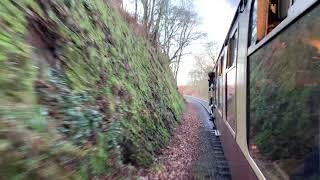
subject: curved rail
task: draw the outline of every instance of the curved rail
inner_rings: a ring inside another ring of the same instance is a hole
[[[209,126],[210,128],[204,131],[206,131],[207,138],[209,138],[212,149],[212,155],[215,159],[213,163],[214,169],[214,175],[216,180],[230,180],[231,176],[227,159],[225,158],[222,143],[220,139],[220,135],[219,131],[214,127],[216,127],[214,123],[213,122],[213,126]],[[185,96],[185,97],[194,101],[199,104],[205,109],[209,117],[210,113],[208,102],[204,100],[195,97],[189,96]],[[203,124],[206,124],[210,122],[207,122]]]
[[[202,106],[206,109],[207,113],[209,113],[210,115],[209,103],[205,100],[195,97],[191,96],[184,96],[190,98],[196,101]]]

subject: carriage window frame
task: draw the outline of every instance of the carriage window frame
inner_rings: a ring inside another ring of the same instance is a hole
[[[222,80],[224,78],[225,68],[225,64],[226,55],[224,50],[223,50],[221,55],[218,59],[217,64],[218,71],[217,80],[216,85],[217,83],[217,90],[216,88],[217,94],[217,107],[218,111],[222,117],[223,114],[222,114],[224,106],[224,93],[223,95],[224,88]],[[227,47],[228,46],[224,46],[223,49]]]
[[[280,0],[274,0],[278,2],[272,4],[271,2],[272,0],[263,1],[261,0],[253,0],[251,3],[250,13],[249,20],[249,30],[248,47],[252,46],[257,44],[264,39],[271,33],[276,30],[279,25],[285,20],[288,18],[289,10],[293,5],[294,1],[290,0],[286,0],[290,2],[288,2],[288,7],[283,6],[283,5]],[[277,17],[278,19],[271,21],[271,13],[275,13],[273,17]],[[283,12],[284,9],[286,11],[285,16],[286,17],[280,17]],[[253,23],[255,23],[255,26],[253,26]],[[275,8],[277,9],[272,9]]]
[[[267,6],[268,11],[267,14],[267,19],[265,36],[275,29],[278,25],[288,17],[289,10],[292,5],[291,2],[291,0],[268,0],[269,4],[267,4],[268,8]],[[275,2],[272,2],[273,1]],[[273,13],[273,16],[272,15]],[[273,18],[273,21],[272,19]]]
[[[224,59],[224,55],[222,55],[219,59],[217,64],[218,68],[217,66],[218,75],[216,76],[222,76],[223,74],[223,67]]]
[[[225,55],[222,55],[221,58],[221,62],[220,66],[221,72],[221,77],[223,75],[224,69],[224,65]]]
[[[217,77],[220,76],[221,76],[220,70],[221,72],[220,68],[221,58],[219,58],[217,62]]]
[[[226,66],[227,72],[235,67],[237,62],[238,56],[238,47],[239,39],[238,28],[235,28],[233,31],[232,35],[229,39],[228,44],[228,49]],[[231,43],[234,39],[235,45],[234,43],[235,47],[234,46],[233,48]],[[233,57],[230,56],[233,55]]]
[[[237,22],[233,28],[231,35],[228,41],[228,44],[226,56],[226,65],[225,78],[225,82],[224,86],[225,96],[224,100],[225,100],[224,106],[225,116],[226,114],[225,122],[232,135],[235,136],[236,128],[237,124],[236,119],[234,116],[233,123],[227,120],[229,116],[232,117],[232,115],[228,115],[231,113],[228,113],[228,109],[233,107],[229,107],[228,102],[227,95],[229,91],[228,87],[228,83],[230,80],[230,76],[228,79],[228,75],[234,73],[234,88],[235,88],[233,97],[235,101],[230,103],[234,103],[233,111],[231,112],[235,117],[237,107],[236,106],[236,91],[237,87],[236,82],[237,75],[236,74],[236,69],[238,57],[239,36],[239,33],[238,28],[239,24]],[[233,39],[234,41],[234,46],[233,48],[232,41]]]
[[[218,63],[217,63],[214,68],[214,70],[216,73],[215,80],[214,95],[214,104],[216,108],[218,105],[218,101],[217,103],[218,97],[218,92],[217,94],[218,90]]]
[[[258,0],[253,0],[251,5],[249,19],[249,31],[248,45],[249,47],[254,45],[256,44],[258,40],[257,36],[258,26]]]
[[[317,0],[301,1],[293,0],[291,6],[289,9],[289,13],[287,18],[286,18],[276,27],[268,34],[258,41],[254,42],[255,43],[248,44],[248,53],[247,55],[249,56],[255,52],[271,40],[274,36],[278,35],[282,31],[287,28],[289,24],[290,24],[294,21],[315,4],[319,1]],[[252,17],[253,3],[258,0],[256,0],[253,0],[250,5],[251,6],[250,11],[250,21]],[[251,37],[251,33],[249,28],[249,36],[250,38]],[[248,37],[248,41],[250,41],[250,40]]]

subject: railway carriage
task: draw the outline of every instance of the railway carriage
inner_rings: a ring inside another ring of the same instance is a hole
[[[242,0],[239,4],[237,11],[213,69],[214,76],[210,76],[209,81],[214,82],[209,88],[209,96],[213,115],[215,119],[215,123],[220,132],[225,154],[229,162],[232,178],[244,180],[255,179],[320,179],[319,160],[319,144],[320,98],[320,6],[318,0]]]

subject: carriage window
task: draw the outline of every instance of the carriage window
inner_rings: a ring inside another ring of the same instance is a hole
[[[290,6],[290,0],[270,0],[269,4],[268,5],[268,22],[267,33],[268,33],[274,29],[277,25],[281,23],[281,21],[285,19],[287,16],[288,10]]]
[[[286,18],[288,14],[288,11],[291,5],[292,5],[290,1],[291,0],[285,0],[283,1],[284,0],[280,1],[279,6],[279,15],[282,20]]]
[[[221,75],[222,75],[224,68],[223,67],[224,63],[224,59],[225,59],[223,55],[221,58],[220,68],[221,72],[220,71]]]
[[[226,119],[228,123],[233,130],[235,130],[236,124],[235,118],[236,112],[236,98],[235,100],[236,92],[236,68],[233,68],[236,63],[237,55],[237,42],[238,44],[237,30],[236,30],[231,38],[230,37],[229,44],[228,55],[227,64],[227,68],[231,69],[226,72],[226,85],[225,83],[226,89],[226,105],[225,103],[226,109]]]
[[[228,123],[233,130],[235,130],[236,126],[236,69],[234,68],[227,72],[226,77],[227,78],[226,81],[226,119]]]
[[[220,109],[222,108],[223,98],[224,89],[223,82],[223,75],[222,77],[224,70],[224,59],[225,59],[223,55],[218,61],[218,69],[217,86],[217,93],[218,99],[217,97],[218,104],[218,108]]]
[[[219,59],[218,62],[217,68],[218,76],[221,76],[221,59]]]
[[[218,64],[218,68],[217,66],[218,70],[218,76],[221,76],[223,71],[223,63],[224,57],[223,56],[219,59]]]
[[[250,33],[249,46],[252,45],[254,45],[257,41],[257,28],[258,16],[257,12],[258,6],[258,1],[256,1],[258,0],[254,1],[251,14],[250,21]]]
[[[248,123],[249,135],[249,152],[266,179],[275,180],[316,180],[320,179],[320,133],[320,67],[316,66],[314,57],[319,57],[319,48],[313,43],[314,39],[319,38],[319,34],[320,24],[314,22],[320,22],[320,6],[317,6],[299,19],[260,49],[249,56],[248,60],[249,66],[249,108],[249,119]],[[287,44],[283,47],[281,44]]]
[[[238,39],[237,34],[237,30],[232,37],[231,39],[230,37],[229,44],[228,59],[227,64],[227,68],[229,68],[233,66],[236,61],[237,55],[237,43]]]
[[[250,36],[249,45],[253,45],[264,37],[269,33],[277,26],[287,17],[288,13],[288,11],[293,2],[292,0],[254,0],[253,5],[252,3],[252,8],[250,20]]]
[[[214,100],[214,104],[217,105],[217,101],[218,97],[217,98],[218,94],[217,92],[218,90],[218,82],[217,77],[216,75],[215,80],[216,81],[215,85],[214,98],[215,96]],[[215,67],[215,72],[218,72],[218,66]]]
[[[217,63],[217,68],[216,66],[218,74],[217,76],[217,80],[216,84],[217,82],[216,94],[216,98],[217,102],[216,103],[218,108],[220,108],[220,85],[221,81],[220,83],[221,77],[221,58],[220,58]]]

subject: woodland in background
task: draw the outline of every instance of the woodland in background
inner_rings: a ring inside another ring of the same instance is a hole
[[[187,85],[183,86],[179,86],[179,92],[184,95],[188,95],[198,97],[207,100],[208,98],[208,73],[212,71],[214,62],[216,56],[218,51],[217,44],[215,43],[207,43],[204,45],[205,53],[199,55],[194,57],[194,61],[193,68],[189,73],[190,82]]]
[[[146,38],[156,47],[169,58],[171,67],[173,71],[176,80],[177,76],[182,58],[187,54],[186,49],[189,46],[195,41],[200,39],[206,36],[206,34],[200,32],[195,28],[200,24],[200,20],[194,8],[193,1],[194,0],[127,0],[130,6],[134,6],[134,10],[132,11],[127,19],[130,19],[131,24],[137,33],[144,36]]]

